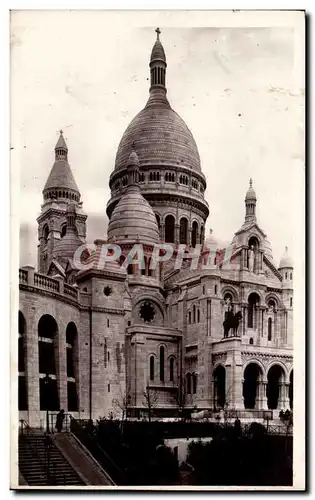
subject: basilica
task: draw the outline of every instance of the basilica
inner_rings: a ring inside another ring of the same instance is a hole
[[[18,404],[20,417],[34,427],[43,426],[46,412],[62,409],[76,417],[97,419],[111,415],[118,416],[124,408],[130,416],[140,417],[153,408],[158,418],[175,417],[182,411],[200,412],[205,410],[214,413],[221,409],[235,410],[254,418],[263,410],[271,410],[275,419],[280,411],[293,407],[293,263],[286,249],[280,263],[274,262],[271,244],[256,218],[257,196],[251,179],[245,187],[244,223],[232,236],[228,248],[221,248],[212,231],[207,237],[205,227],[210,209],[204,195],[207,186],[196,143],[187,125],[173,109],[167,98],[166,79],[167,62],[158,28],[150,59],[150,86],[147,103],[126,128],[118,147],[114,167],[109,179],[111,195],[107,205],[108,233],[88,246],[86,239],[87,215],[84,211],[82,199],[68,160],[68,146],[61,132],[54,151],[55,159],[43,191],[43,202],[38,220],[38,269],[26,265],[19,270],[18,352]],[[121,253],[119,259],[102,262],[103,247],[109,244],[119,246]],[[171,247],[172,255],[152,266],[152,256],[155,248]],[[135,245],[141,245],[143,257],[140,263],[128,257]],[[184,247],[184,257],[180,266],[174,265]],[[197,266],[192,265],[194,251],[198,251]]]

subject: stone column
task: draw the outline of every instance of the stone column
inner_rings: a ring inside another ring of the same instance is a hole
[[[32,427],[40,427],[40,405],[39,382],[39,366],[38,359],[39,361],[38,348],[38,338],[37,325],[33,316],[33,308],[30,308],[30,313],[28,316],[27,326],[24,339],[25,342],[26,358],[25,366],[26,370],[27,398],[28,402],[28,424]]]
[[[267,396],[267,386],[268,382],[265,380],[263,380],[262,383],[262,392],[261,405],[261,409],[266,410],[268,409]]]
[[[234,337],[230,340],[231,344],[231,350],[229,350],[226,363],[226,394],[229,406],[229,409],[243,409],[242,382],[241,384],[242,376],[242,371],[243,369],[241,355],[241,337]]]
[[[290,383],[285,383],[284,386],[284,408],[285,410],[289,409],[290,411],[290,402],[289,395]]]
[[[55,353],[56,361],[56,375],[60,406],[60,409],[67,411],[68,402],[67,397],[67,360],[66,337],[66,330],[65,332],[66,325],[63,324],[63,329],[58,331],[54,340]]]
[[[174,234],[174,240],[175,244],[179,245],[179,231],[180,227],[179,224],[175,224],[174,229],[175,229]]]
[[[256,397],[257,405],[257,409],[262,410],[263,410],[267,409],[267,405],[266,392],[267,382],[265,381],[258,381]]]
[[[165,240],[165,223],[162,223],[161,221],[160,228],[160,236],[162,241],[164,242]]]
[[[285,403],[284,405],[285,399],[285,395],[284,393],[285,389],[285,385],[283,382],[279,382],[279,392],[278,397],[277,410],[281,410],[284,409]]]
[[[192,234],[192,229],[190,225],[188,228],[188,245],[190,246],[192,242],[192,238],[191,240]]]

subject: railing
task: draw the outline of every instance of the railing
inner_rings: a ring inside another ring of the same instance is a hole
[[[46,474],[47,481],[47,485],[52,485],[57,484],[57,480],[59,477],[59,484],[60,482],[60,471],[56,471],[56,465],[50,461],[50,456],[51,448],[53,444],[49,437],[46,433],[40,436],[37,436],[24,419],[20,420],[19,434],[22,438],[24,437],[33,457],[39,462]],[[44,444],[45,448],[45,452],[44,457],[40,452],[40,444],[42,444],[43,437],[45,439]],[[63,480],[63,484],[66,484],[65,479],[65,473],[62,474]],[[26,438],[32,438],[31,440]]]
[[[273,418],[273,411],[271,410],[223,410],[224,417],[230,419],[240,418],[245,419],[253,418],[267,420],[272,420]],[[213,412],[214,417],[219,414],[214,412]]]
[[[34,285],[40,287],[40,288],[44,288],[58,293],[60,290],[59,281],[41,274],[35,273],[34,276]]]
[[[116,464],[111,458],[99,444],[96,437],[91,434],[93,427],[93,431],[94,429],[93,423],[89,428],[90,423],[88,422],[86,426],[81,424],[75,419],[71,417],[71,431],[78,439],[90,452],[95,459],[114,482],[115,484],[120,485],[127,485],[126,475]]]
[[[35,273],[33,268],[30,268],[30,270],[23,269],[19,269],[19,280],[20,284],[33,286],[39,288],[48,290],[52,292],[62,294],[76,301],[78,301],[79,296],[78,289],[64,282],[63,278],[55,279],[40,273]]]
[[[77,289],[73,288],[72,286],[65,283],[64,286],[64,294],[70,296],[70,297],[75,299],[76,301],[78,298],[78,293]]]
[[[19,269],[19,281],[23,283],[26,283],[27,285],[28,279],[28,271],[21,269]]]
[[[48,414],[49,432],[53,434],[57,432],[56,427],[56,422],[57,416],[59,412],[48,412]],[[72,417],[70,413],[64,413],[64,417],[62,425],[62,430],[66,432],[70,432],[71,421]]]

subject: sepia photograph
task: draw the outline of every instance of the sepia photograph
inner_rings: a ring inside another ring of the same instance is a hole
[[[305,490],[305,11],[242,11],[12,10],[10,17],[10,99],[11,226],[16,250],[16,268],[12,274],[11,315],[11,489],[198,490]]]

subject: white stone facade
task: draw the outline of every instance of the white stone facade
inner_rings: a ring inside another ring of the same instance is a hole
[[[109,241],[121,245],[125,257],[134,244],[144,244],[145,269],[134,266],[122,270],[118,263],[100,268],[95,264],[104,242],[96,241],[96,252],[88,257],[89,267],[79,271],[70,256],[85,241],[87,216],[83,211],[79,192],[67,162],[68,149],[62,137],[56,145],[54,170],[44,188],[44,202],[39,219],[38,273],[31,266],[20,269],[19,354],[19,415],[35,427],[44,423],[46,410],[63,409],[81,418],[96,418],[120,413],[127,408],[134,415],[143,414],[150,407],[161,416],[175,416],[185,408],[194,411],[224,408],[247,411],[272,409],[276,411],[293,407],[293,264],[286,251],[279,266],[275,265],[267,236],[256,221],[256,195],[251,182],[245,198],[245,220],[241,229],[235,233],[229,249],[219,249],[213,236],[205,240],[205,225],[209,212],[204,196],[206,181],[201,171],[199,155],[189,130],[181,119],[174,118],[166,97],[165,82],[165,54],[158,39],[151,56],[151,90],[145,113],[140,113],[119,146],[115,168],[110,180],[112,196],[107,211],[110,217]],[[201,243],[202,253],[197,269],[190,269],[190,260],[179,269],[174,269],[174,258],[151,271],[150,258],[155,244],[166,241],[173,243],[175,257],[179,243],[187,245],[188,252]],[[119,228],[120,241],[116,240],[120,209],[124,202],[124,228]],[[234,321],[238,312],[240,316],[237,330],[224,328],[224,321]],[[139,221],[135,215],[140,206],[143,219]],[[63,232],[63,225],[71,226],[71,231]],[[144,230],[150,219],[150,234]],[[148,119],[153,120],[154,126],[148,126]],[[136,150],[127,158],[126,151]],[[67,176],[62,170],[66,164]]]

